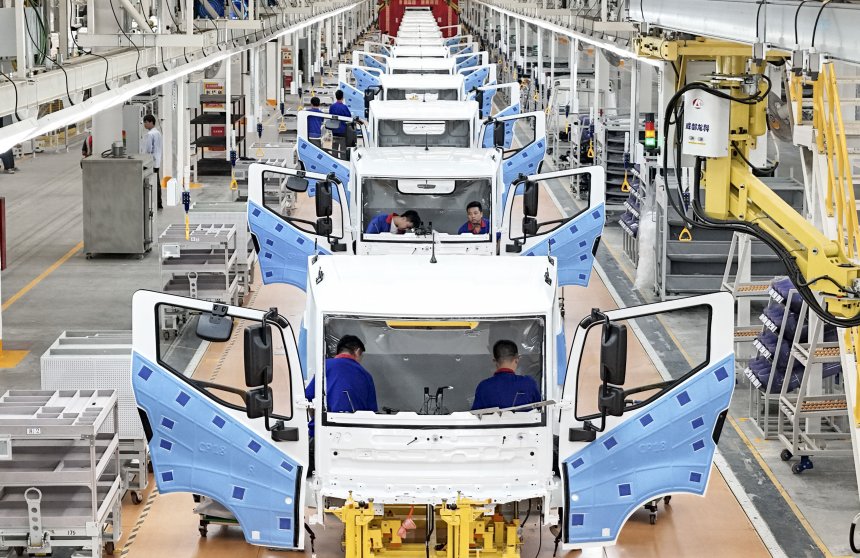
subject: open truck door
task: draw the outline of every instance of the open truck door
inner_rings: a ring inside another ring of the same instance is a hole
[[[380,70],[383,73],[388,73],[387,65],[388,57],[383,55],[364,51],[353,51],[353,56],[352,63],[356,66],[364,66]]]
[[[475,90],[479,87],[486,85],[495,84],[497,80],[496,73],[496,65],[484,65],[480,66],[462,69],[455,72],[464,76],[464,90],[468,100],[475,100]]]
[[[599,166],[581,168],[521,177],[509,185],[505,201],[500,243],[502,255],[542,256],[553,256],[558,267],[559,286],[574,285],[587,287],[592,271],[594,256],[605,221],[605,170]],[[589,192],[588,206],[577,208],[570,199],[569,206],[560,201],[564,198],[570,177],[579,174],[590,174],[594,186]]]
[[[677,493],[704,494],[710,477],[714,453],[728,410],[734,386],[733,323],[733,300],[730,293],[722,292],[606,312],[595,310],[577,325],[560,404],[559,463],[563,485],[562,541],[566,550],[587,545],[614,544],[629,515],[648,502]],[[632,331],[655,331],[663,327],[659,321],[671,312],[682,312],[689,327],[701,332],[702,346],[668,351],[664,374],[653,374],[649,367],[626,370],[627,354],[640,349]]]
[[[517,81],[503,84],[489,84],[477,87],[475,94],[475,100],[479,103],[481,119],[489,118],[493,112],[493,100],[496,93],[500,90],[508,90],[511,103],[494,116],[503,116],[519,114],[520,110],[520,85]],[[484,139],[488,140],[492,143],[492,137]],[[501,114],[507,110],[508,114]],[[512,108],[515,104],[516,108]]]
[[[455,65],[455,71],[458,72],[462,70],[474,67],[488,65],[489,59],[488,53],[485,50],[480,52],[460,54],[454,55]]]
[[[503,179],[505,188],[502,193],[502,202],[504,202],[508,187],[521,175],[529,175],[538,173],[546,153],[547,144],[545,124],[545,114],[541,111],[527,113],[493,117],[482,125],[478,138],[484,142],[484,147],[490,148],[495,147],[501,150],[503,159],[502,165]],[[489,135],[489,144],[486,143]]]
[[[349,64],[340,64],[338,67],[338,79],[340,86],[348,85],[362,92],[363,93],[367,88],[371,87],[380,86],[380,76],[383,72],[377,68],[366,67]]]
[[[257,252],[263,283],[286,283],[305,290],[307,285],[308,257],[318,254],[329,254],[353,250],[349,213],[344,185],[333,175],[325,175],[263,164],[252,164],[249,169],[248,222]],[[280,200],[281,195],[292,197],[294,210],[286,212]]]
[[[369,140],[368,132],[365,126],[354,118],[307,111],[300,111],[297,116],[297,131],[296,154],[298,160],[305,171],[326,175],[333,173],[343,185],[349,183],[350,172],[349,159],[351,152],[351,148],[357,146],[359,137],[366,144]],[[335,131],[343,124],[345,133],[344,138],[345,150],[340,152],[317,146],[309,141],[308,130],[308,118],[316,118],[322,120],[322,132]]]
[[[302,375],[294,334],[288,322],[273,309],[268,312],[148,291],[137,291],[133,298],[133,350],[131,381],[148,443],[154,475],[160,493],[187,492],[218,503],[234,515],[250,544],[286,549],[304,548],[305,481],[309,462],[309,441]],[[198,366],[203,356],[244,338],[244,373],[222,370],[217,375]]]

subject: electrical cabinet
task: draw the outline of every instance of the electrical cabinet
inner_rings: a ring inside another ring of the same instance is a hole
[[[122,158],[89,158],[83,160],[83,227],[84,251],[88,258],[95,254],[137,254],[141,256],[151,249],[153,229],[152,183],[155,179],[152,157],[148,155],[134,155]]]

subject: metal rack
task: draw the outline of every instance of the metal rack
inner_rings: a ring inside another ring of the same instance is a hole
[[[216,148],[225,150],[224,155],[220,157],[205,157],[203,151],[196,163],[196,175],[230,175],[231,165],[227,157],[228,141],[235,130],[236,135],[235,139],[237,154],[241,158],[245,153],[246,122],[245,115],[245,99],[243,95],[232,95],[229,101],[231,105],[231,126],[226,127],[226,105],[228,101],[225,95],[211,95],[205,94],[200,96],[200,109],[195,109],[195,115],[190,122],[195,128],[195,134],[196,138],[193,143],[196,149]],[[210,130],[206,133],[206,126],[225,126],[224,135],[213,135]],[[225,110],[205,110],[206,105],[211,106],[223,105]]]
[[[236,234],[237,262],[237,269],[240,279],[240,294],[243,298],[249,294],[253,278],[254,264],[257,258],[257,254],[255,250],[248,226],[247,209],[247,203],[236,201],[234,202],[197,202],[193,204],[189,213],[189,219],[192,226],[208,224],[231,225],[235,227]],[[295,201],[292,201],[291,207],[295,207]]]
[[[120,473],[117,396],[113,390],[20,391],[6,391],[0,399],[0,439],[3,452],[0,456],[0,549],[14,549],[20,554],[51,554],[55,548],[75,548],[90,552],[93,558],[101,558],[103,550],[110,555],[121,536],[121,503],[122,481]]]
[[[141,503],[141,494],[148,484],[147,470],[149,461],[148,446],[138,412],[129,374],[132,349],[132,332],[128,330],[116,331],[64,331],[41,357],[41,390],[113,389],[117,394],[119,419],[118,427],[120,455],[124,482],[123,489],[131,492],[132,503],[137,504]]]
[[[239,295],[240,274],[238,269],[239,253],[237,249],[237,226],[228,224],[205,224],[193,225],[186,240],[185,224],[170,224],[159,236],[161,272],[165,293],[235,305],[240,304]],[[184,316],[166,312],[162,326],[164,334],[177,334]]]

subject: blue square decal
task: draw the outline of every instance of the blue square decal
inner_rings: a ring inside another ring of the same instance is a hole
[[[584,248],[587,244],[586,241],[582,240],[584,241],[580,241],[579,246],[580,248]]]
[[[704,427],[704,421],[702,417],[699,417],[695,419],[691,422],[693,429],[697,429],[702,427],[703,425]]]
[[[272,253],[270,252],[266,252],[265,251],[264,256],[267,259],[271,259],[272,257]]]
[[[639,420],[641,424],[643,427],[648,425],[652,423],[653,419],[651,415],[649,414],[644,414],[646,415],[642,416]]]
[[[275,229],[277,232],[281,232],[283,229],[284,228],[282,224],[278,223],[275,227]]]
[[[285,470],[289,472],[292,472],[294,468],[293,465],[283,460],[280,466]]]
[[[722,381],[726,379],[729,375],[723,366],[715,371],[715,376],[717,377],[718,381]]]
[[[579,278],[582,280],[585,280],[586,279],[586,275],[584,274],[579,274]]]
[[[584,464],[584,460],[581,458],[577,458],[576,460],[571,463],[571,465],[574,469],[578,468]]]
[[[254,208],[252,212],[252,215],[256,217],[260,215],[261,212],[260,209]]]
[[[190,397],[187,393],[183,392],[180,392],[176,399],[176,402],[180,404],[180,405],[184,407],[190,401]]]
[[[594,219],[600,219],[601,215],[599,210],[596,210],[591,214]]]
[[[248,445],[247,447],[253,451],[254,453],[258,453],[261,448],[261,446],[257,441],[253,440],[251,440]]]
[[[584,514],[571,514],[570,521],[570,525],[574,527],[579,526],[584,526]]]
[[[271,278],[273,276],[273,272],[267,270],[265,274],[267,278]]]
[[[266,239],[266,245],[271,246],[273,246],[274,243],[272,239]]]
[[[569,227],[569,231],[574,234],[578,232],[578,227],[575,225],[573,225]]]
[[[549,242],[549,245],[554,245],[556,242],[554,238],[550,238],[548,242]]]
[[[699,483],[701,482],[702,477],[701,473],[697,472],[691,472],[689,478],[690,482]]]
[[[244,487],[234,486],[233,485],[232,496],[233,499],[242,500],[244,499],[246,489]]]
[[[603,444],[607,450],[610,450],[617,445],[617,442],[614,437],[609,437],[605,442],[604,440]]]
[[[618,485],[618,492],[620,497],[626,497],[631,495],[632,493],[631,485],[626,483],[627,484],[624,484]]]
[[[676,396],[677,401],[679,402],[682,407],[691,401],[690,397],[686,391],[681,392],[678,396]]]
[[[165,417],[163,417],[161,421],[161,425],[165,428],[172,430],[175,425],[175,421],[172,420]]]
[[[145,366],[143,366],[140,370],[138,374],[144,381],[148,380],[152,374],[153,373],[151,369]]]
[[[290,518],[278,517],[279,523],[279,529],[282,530],[286,530],[288,531],[292,529],[292,519]]]
[[[169,440],[161,439],[159,445],[162,449],[169,451],[173,450],[172,449],[172,444]]]
[[[585,261],[588,259],[589,255],[590,254],[583,254],[581,255],[580,256],[580,261]]]
[[[226,423],[225,419],[224,419],[220,416],[216,415],[212,420],[212,423],[218,427],[220,429],[224,427]]]
[[[704,448],[705,446],[705,442],[701,439],[693,443],[692,446],[694,450],[694,451],[698,451]]]
[[[170,482],[174,480],[174,476],[172,471],[166,471],[162,473],[162,481],[165,482]]]
[[[305,243],[304,238],[300,237],[297,237],[296,240],[299,245],[301,245]]]

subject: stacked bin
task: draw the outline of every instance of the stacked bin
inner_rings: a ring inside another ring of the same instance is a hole
[[[625,211],[619,218],[618,222],[624,234],[623,243],[625,252],[634,264],[638,262],[638,244],[636,240],[638,236],[642,202],[644,199],[644,194],[639,177],[639,164],[634,166],[635,172],[630,173],[628,180],[630,187],[629,195],[624,202]]]

